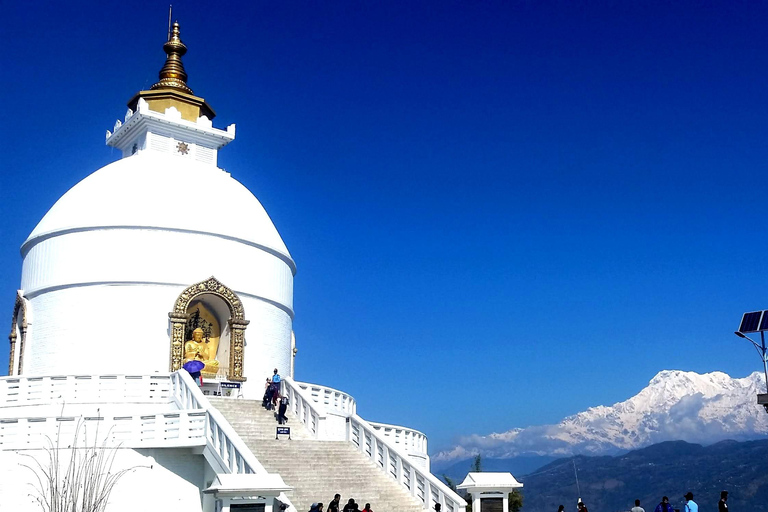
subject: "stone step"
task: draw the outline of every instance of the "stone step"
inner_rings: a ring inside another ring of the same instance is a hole
[[[305,512],[313,502],[322,502],[327,506],[336,491],[342,495],[342,506],[351,497],[355,499],[361,509],[367,501],[374,510],[382,512],[423,512],[422,504],[346,441],[317,441],[292,413],[287,412],[292,439],[275,439],[276,418],[274,411],[268,411],[261,407],[261,401],[216,398],[210,401],[225,416],[267,471],[279,473],[287,484],[294,488],[287,494],[299,512]]]

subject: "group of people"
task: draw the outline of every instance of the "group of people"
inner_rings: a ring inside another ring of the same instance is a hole
[[[281,378],[276,367],[272,377],[266,377],[265,390],[262,406],[268,410],[277,410],[277,417],[278,423],[282,424],[287,423],[287,418],[285,414],[288,404],[288,398],[281,395]]]
[[[698,512],[698,505],[694,500],[693,493],[689,491],[684,496],[684,509],[680,512]],[[669,498],[665,495],[656,507],[654,512],[674,512],[675,510],[669,502]],[[728,507],[727,503],[728,495],[728,491],[721,491],[720,499],[718,505],[718,512],[728,512]],[[636,499],[635,501],[635,505],[631,510],[631,512],[646,512],[640,505],[640,500]]]
[[[353,498],[349,499],[342,509],[339,508],[340,506],[341,495],[337,493],[328,505],[327,509],[324,509],[324,503],[313,503],[310,508],[309,512],[373,512],[370,507],[370,503],[366,503],[363,509],[360,509],[358,505]]]
[[[678,512],[698,512],[698,505],[694,500],[693,492],[687,492],[684,496],[684,509]],[[670,504],[668,496],[663,496],[662,500],[656,507],[654,512],[675,512],[676,509]],[[718,505],[718,512],[728,512],[728,507],[727,503],[728,495],[728,491],[722,491]],[[646,512],[640,505],[640,499],[635,499],[635,505],[630,512]],[[579,512],[588,512],[586,505],[579,499],[577,506]],[[565,512],[565,507],[560,505],[557,512]]]

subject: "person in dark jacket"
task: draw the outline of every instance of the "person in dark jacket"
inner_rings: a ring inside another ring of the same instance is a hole
[[[721,491],[721,496],[718,505],[718,511],[721,512],[728,512],[727,500],[728,496],[728,491]]]
[[[339,512],[340,494],[335,494],[334,498],[329,504],[328,509],[327,507],[327,512]]]
[[[263,406],[268,410],[272,410],[273,399],[274,395],[274,387],[271,383],[266,388],[263,402]]]
[[[353,498],[350,498],[347,503],[344,507],[342,512],[354,512],[359,510],[358,506]]]
[[[280,398],[280,402],[277,419],[280,425],[281,424],[287,423],[287,417],[284,415],[287,409],[288,401],[287,397]]]
[[[560,505],[558,509],[558,512],[564,512],[565,510],[565,509],[564,505]]]
[[[667,496],[663,496],[663,497],[660,503],[656,507],[654,512],[673,512],[674,508],[670,505],[669,500]]]

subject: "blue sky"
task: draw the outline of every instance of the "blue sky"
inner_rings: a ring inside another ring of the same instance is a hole
[[[184,59],[191,87],[217,110],[216,127],[237,123],[237,140],[220,153],[220,164],[255,193],[271,216],[298,265],[296,289],[297,378],[343,389],[357,398],[363,418],[417,427],[428,434],[434,452],[458,436],[554,422],[589,406],[614,403],[635,394],[661,369],[726,372],[741,377],[762,366],[751,348],[732,334],[743,311],[768,308],[762,190],[768,186],[768,47],[766,2],[245,2],[178,2],[174,6],[189,53]],[[132,94],[154,83],[164,58],[167,4],[139,1],[119,3],[11,3],[4,6],[0,29],[3,113],[0,129],[3,192],[0,297],[9,321],[20,276],[19,246],[58,197],[86,175],[119,157],[102,142]],[[7,368],[7,349],[0,351],[0,368]]]

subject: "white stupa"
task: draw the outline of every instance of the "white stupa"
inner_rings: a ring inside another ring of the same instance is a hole
[[[39,223],[22,246],[23,266],[20,299],[26,318],[26,333],[19,321],[11,374],[89,373],[97,366],[103,372],[148,373],[178,370],[184,358],[184,345],[195,327],[204,326],[207,345],[217,343],[217,353],[205,357],[218,360],[218,368],[208,365],[206,373],[218,379],[260,381],[276,367],[285,372],[291,369],[294,261],[266,212],[254,195],[217,165],[217,152],[236,137],[234,124],[223,131],[212,127],[213,109],[189,90],[180,58],[186,51],[176,29],[165,48],[169,58],[152,90],[139,92],[132,100],[123,122],[117,121],[113,133],[107,133],[107,144],[122,150],[123,158],[93,173],[62,196]],[[260,394],[262,386],[249,388]]]
[[[219,150],[235,138],[234,124],[223,130],[213,127],[214,110],[188,87],[181,57],[187,52],[175,23],[164,48],[167,55],[158,83],[130,99],[126,116],[107,132],[106,143],[122,151],[122,158],[83,179],[56,202],[22,245],[22,279],[13,310],[8,377],[0,377],[0,508],[34,511],[49,489],[103,480],[100,475],[129,471],[105,500],[107,512],[135,510],[182,510],[190,512],[270,512],[284,506],[290,512],[305,510],[314,501],[330,500],[333,492],[374,503],[374,509],[409,512],[441,507],[445,512],[464,512],[465,502],[430,473],[425,434],[404,426],[368,422],[357,415],[355,399],[343,391],[294,380],[293,283],[296,267],[280,235],[256,197],[217,164]],[[277,367],[284,378],[275,386],[285,400],[287,426],[277,424],[275,412],[261,407],[266,377]],[[79,476],[46,479],[56,453],[64,466],[72,460]],[[107,464],[89,472],[84,461],[106,453]],[[38,476],[46,484],[34,491]],[[202,382],[191,376],[201,372]]]

